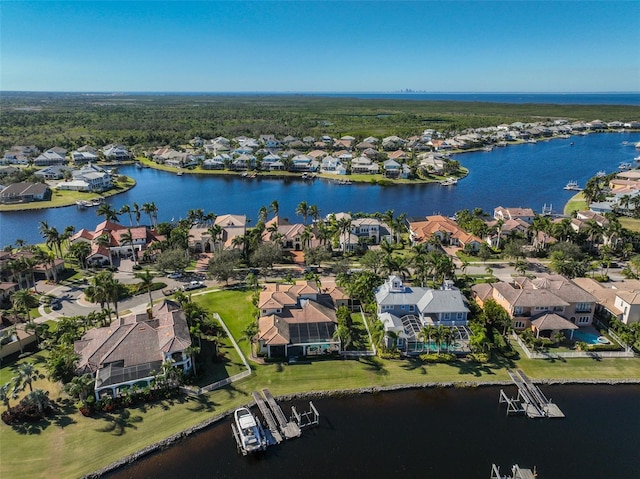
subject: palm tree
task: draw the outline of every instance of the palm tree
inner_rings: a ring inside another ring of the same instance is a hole
[[[277,200],[273,200],[270,205],[269,208],[270,211],[273,212],[274,216],[278,216],[279,212],[279,204]]]
[[[35,406],[40,414],[44,413],[45,408],[48,406],[49,402],[49,397],[48,399],[49,391],[46,392],[40,389],[36,389],[29,393],[25,398],[26,402]]]
[[[110,204],[106,203],[102,203],[98,208],[96,212],[97,216],[103,216],[106,222],[107,221],[117,222],[118,220],[117,212],[115,210]]]
[[[38,379],[40,375],[39,371],[35,367],[32,363],[25,362],[19,365],[16,371],[17,375],[14,379],[16,385],[16,389],[20,390],[24,390],[27,385],[31,393],[33,391],[32,382]]]
[[[140,223],[141,212],[140,207],[135,201],[133,204],[133,213],[135,217],[136,225],[139,225]]]
[[[337,227],[337,232],[342,239],[342,245],[343,253],[346,252],[346,248],[349,236],[348,235],[350,232],[352,223],[351,218],[347,217],[343,217],[338,220],[336,225]]]
[[[150,202],[148,203],[144,203],[141,208],[143,212],[147,214],[149,217],[150,223],[150,227],[155,229],[156,225],[154,219],[157,218],[157,210],[158,210],[154,202]]]
[[[219,243],[222,239],[224,231],[220,225],[213,224],[207,231],[211,238],[213,249],[217,249],[221,250],[222,245]]]
[[[131,229],[127,229],[127,231],[121,234],[120,238],[120,242],[124,245],[129,245],[130,247],[134,262],[135,267],[136,266],[138,265],[137,260],[137,256],[136,251],[133,247],[133,238]]]
[[[258,221],[261,222],[266,222],[268,215],[269,210],[268,209],[266,206],[262,206],[259,210],[258,213]]]
[[[17,398],[17,392],[14,387],[13,382],[10,381],[0,387],[0,399],[4,404],[10,414],[11,412],[10,400]]]
[[[38,264],[37,259],[33,257],[23,256],[20,260],[22,264],[24,272],[30,277],[35,293],[37,293],[37,285],[35,279],[35,269]]]
[[[132,211],[131,207],[127,204],[125,204],[120,208],[119,213],[120,214],[128,214],[130,221],[130,226],[133,226],[133,220]]]
[[[41,233],[45,240],[47,247],[53,251],[57,252],[59,258],[62,258],[61,243],[62,243],[60,235],[56,227],[49,227],[46,222],[42,221],[39,228]]]
[[[312,203],[309,207],[308,211],[308,215],[316,222],[319,220],[320,216],[320,210],[319,210],[317,205]]]
[[[151,291],[152,291],[153,281],[154,276],[150,272],[147,268],[142,272],[134,273],[134,277],[141,280],[139,284],[139,288],[143,288],[147,290],[149,297],[149,302],[151,308],[153,305],[153,301]]]
[[[305,228],[301,234],[301,238],[303,246],[303,249],[307,247],[310,247],[312,238],[313,236],[313,227],[314,226],[310,225],[305,227]]]
[[[307,217],[309,213],[309,207],[306,201],[301,201],[298,205],[295,212],[298,215],[302,216],[303,220],[303,224],[307,225],[306,224]]]
[[[15,310],[21,311],[25,313],[27,318],[27,322],[31,321],[30,313],[30,309],[37,304],[36,299],[30,291],[26,289],[22,289],[15,292],[11,297],[12,303]]]
[[[74,376],[71,381],[65,384],[64,388],[65,392],[75,398],[77,398],[84,403],[89,395],[94,391],[95,379],[89,374],[84,374],[79,376]]]
[[[109,233],[104,233],[98,237],[94,240],[96,244],[100,247],[106,248],[109,256],[110,265],[113,269],[113,260],[111,250],[111,237]]]
[[[428,324],[428,325],[422,327],[420,332],[419,334],[423,341],[427,347],[427,351],[429,348],[429,344],[431,343],[431,339],[434,333],[436,328],[432,325]]]
[[[90,244],[84,241],[79,241],[72,244],[67,253],[67,256],[69,256],[76,260],[81,268],[82,269],[86,269],[86,262],[87,258],[91,253],[91,248]]]

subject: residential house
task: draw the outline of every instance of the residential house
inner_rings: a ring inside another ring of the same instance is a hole
[[[107,161],[114,161],[116,162],[125,161],[130,159],[134,157],[125,146],[120,144],[111,144],[104,147],[102,151]]]
[[[365,156],[360,156],[355,158],[351,162],[351,170],[352,174],[375,174],[379,173],[379,165],[371,159]]]
[[[71,160],[76,164],[82,164],[91,162],[94,163],[98,161],[99,157],[96,149],[90,146],[86,145],[71,152]]]
[[[462,293],[449,282],[444,285],[442,289],[435,289],[405,285],[400,277],[391,275],[375,292],[378,319],[384,324],[384,328],[387,335],[387,346],[396,346],[407,353],[411,353],[423,350],[421,331],[426,326],[444,326],[453,330],[459,339],[468,339],[469,331],[465,328],[468,324],[467,316],[470,311],[466,305]],[[396,344],[389,344],[392,340]]]
[[[339,159],[337,159],[332,156],[328,156],[323,158],[320,167],[320,171],[323,173],[339,175],[346,175],[346,168]]]
[[[47,184],[41,183],[20,182],[18,183],[10,184],[0,192],[0,203],[14,203],[40,201],[48,200],[51,196],[51,191]]]
[[[532,224],[535,215],[534,211],[530,208],[505,208],[500,206],[496,208],[495,207],[493,217],[497,220],[501,220],[505,221],[511,219],[520,219],[524,221],[529,224]]]
[[[399,178],[402,172],[402,168],[401,164],[396,161],[392,159],[389,159],[383,162],[384,176],[390,178]]]
[[[596,297],[598,302],[598,309],[605,311],[612,315],[625,324],[640,322],[640,280],[631,280],[617,281],[610,283],[601,283],[589,278],[574,278],[572,281],[584,290]]]
[[[482,306],[487,299],[492,298],[506,310],[511,318],[514,329],[521,330],[531,327],[533,321],[551,312],[563,318],[568,323],[564,329],[574,329],[571,325],[576,325],[580,327],[592,325],[597,300],[593,295],[581,288],[576,284],[559,275],[540,274],[535,280],[524,277],[514,278],[512,283],[502,282],[474,285],[472,289],[476,301]]]
[[[189,230],[189,247],[198,252],[212,252],[218,250],[233,248],[233,240],[237,237],[246,234],[247,220],[245,215],[238,215],[226,214],[216,217],[213,227],[201,226],[195,226]],[[218,232],[215,238],[212,236],[212,232]]]
[[[72,180],[59,183],[55,188],[61,190],[67,190],[91,192],[99,192],[107,190],[112,187],[111,175],[101,167],[89,163],[81,168],[72,171]]]
[[[270,358],[277,357],[314,356],[335,353],[341,350],[340,340],[333,338],[337,325],[335,298],[344,301],[344,292],[338,288],[331,288],[331,294],[321,292],[317,284],[311,281],[298,281],[294,284],[268,283],[264,285],[259,297],[258,306],[260,311],[258,339],[259,352]]]
[[[382,148],[386,151],[392,151],[405,148],[406,141],[403,139],[397,136],[393,135],[382,139]]]
[[[113,397],[134,386],[142,388],[153,385],[155,378],[161,371],[164,361],[171,361],[173,365],[188,373],[192,367],[192,358],[187,352],[191,344],[189,329],[184,312],[176,302],[164,300],[145,313],[134,313],[118,319],[109,326],[88,330],[82,338],[74,343],[74,350],[79,357],[76,369],[77,374],[89,373],[95,375],[95,384],[94,389],[96,400],[106,395]]]
[[[479,250],[483,240],[476,236],[466,232],[453,220],[441,215],[426,216],[425,221],[419,221],[409,222],[410,237],[412,244],[427,243],[431,242],[436,237],[438,241],[442,245],[466,248],[474,252]]]
[[[151,244],[164,238],[145,226],[124,226],[114,222],[104,221],[96,226],[95,230],[82,229],[76,232],[70,239],[71,244],[80,241],[88,242],[92,247],[90,255],[86,258],[88,263],[99,265],[107,265],[112,257],[132,257],[135,253],[136,257],[140,257],[140,253],[148,249]],[[99,245],[97,239],[106,236],[109,240],[108,246],[103,246]],[[128,235],[132,236],[129,242]]]
[[[303,233],[307,227],[301,223],[291,224],[287,219],[276,216],[265,223],[265,229],[262,234],[263,241],[273,241],[277,239],[281,244],[284,250],[302,251],[306,245],[304,243],[304,237]],[[310,243],[313,239],[312,235],[307,239]]]
[[[57,149],[52,148],[42,153],[34,159],[33,164],[36,166],[45,166],[65,164],[66,160],[65,156],[67,150],[55,148]]]
[[[72,171],[72,168],[62,165],[53,165],[44,168],[35,172],[34,175],[41,178],[45,180],[49,180],[62,179],[66,171]]]

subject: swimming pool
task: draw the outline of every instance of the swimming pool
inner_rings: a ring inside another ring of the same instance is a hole
[[[599,340],[602,336],[589,331],[575,330],[573,332],[573,340],[583,342],[589,344],[605,344],[609,342],[607,341]]]

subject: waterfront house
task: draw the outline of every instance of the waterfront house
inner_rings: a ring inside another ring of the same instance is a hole
[[[306,226],[301,223],[291,224],[286,218],[282,218],[278,216],[274,216],[273,218],[265,223],[265,229],[262,234],[262,238],[265,242],[278,240],[284,250],[302,251],[306,245],[304,243],[303,236]],[[308,239],[310,243],[314,238],[312,234]]]
[[[467,317],[469,310],[465,303],[462,293],[449,281],[440,289],[405,285],[400,277],[392,275],[379,287],[375,291],[378,319],[384,324],[387,346],[392,346],[391,341],[395,341],[395,346],[404,351],[410,353],[422,350],[421,331],[426,326],[440,326],[451,328],[455,335],[460,339],[468,338]]]
[[[207,253],[233,247],[233,240],[237,237],[246,234],[247,220],[245,215],[240,215],[227,214],[216,217],[213,227],[201,226],[200,225],[190,228],[188,246],[196,252],[203,252]]]
[[[71,159],[73,163],[78,164],[83,164],[91,162],[97,162],[99,159],[96,149],[90,146],[86,145],[71,152]]]
[[[89,243],[92,247],[90,255],[86,258],[88,263],[99,265],[107,265],[110,261],[110,257],[131,257],[135,254],[137,257],[153,243],[165,238],[145,226],[124,226],[114,222],[104,221],[96,226],[95,230],[82,229],[76,232],[70,239],[71,244],[81,241]],[[107,236],[109,242],[107,247],[98,244],[98,238]],[[129,234],[131,237],[129,242]]]
[[[640,322],[640,280],[627,280],[604,283],[598,282],[591,278],[574,278],[572,281],[581,288],[592,295],[597,298],[598,305],[598,309],[607,312],[625,324]]]
[[[59,183],[55,189],[64,190],[80,191],[89,192],[99,192],[107,190],[112,187],[111,175],[102,168],[89,162],[88,164],[79,169],[72,170],[72,180]]]
[[[104,156],[107,161],[113,161],[117,162],[124,161],[131,159],[133,156],[125,146],[120,144],[109,144],[102,149]]]
[[[396,161],[392,159],[389,159],[383,162],[384,176],[390,178],[396,178],[400,177],[402,170],[402,166]]]
[[[520,330],[530,328],[534,320],[548,313],[554,313],[560,316],[570,324],[582,327],[591,325],[597,301],[593,295],[581,288],[573,282],[559,275],[540,274],[537,278],[517,277],[510,283],[500,281],[492,284],[479,284],[472,287],[474,298],[482,306],[487,299],[492,298],[506,310],[511,318],[513,329]],[[574,329],[568,325],[566,329]]]
[[[434,237],[438,238],[439,243],[446,246],[453,246],[467,249],[474,252],[479,250],[483,240],[476,236],[468,233],[458,226],[454,220],[441,215],[434,215],[432,216],[427,216],[424,221],[417,221],[409,222],[410,239],[412,244],[427,243],[431,242]]]
[[[45,166],[65,164],[66,160],[65,156],[67,151],[63,149],[53,149],[46,150],[34,159],[33,164],[36,166]]]
[[[313,356],[340,352],[340,340],[333,338],[337,326],[336,309],[337,301],[344,301],[345,294],[340,288],[334,287],[323,293],[314,281],[298,281],[294,284],[268,283],[264,285],[259,297],[258,306],[260,311],[259,330],[257,337],[259,352],[270,358],[275,357]]]
[[[325,173],[339,175],[346,175],[346,169],[340,160],[335,158],[332,156],[328,156],[323,158],[320,167],[320,172]]]
[[[360,156],[355,158],[351,162],[351,172],[354,174],[375,174],[379,173],[379,165],[371,159],[365,156]]]
[[[503,220],[503,221],[516,219],[520,219],[528,224],[532,224],[535,214],[531,208],[506,208],[499,206],[494,209],[493,217],[497,220]]]
[[[184,312],[176,302],[165,300],[144,313],[133,314],[117,319],[108,327],[90,329],[80,340],[74,343],[74,350],[79,357],[76,369],[77,374],[89,373],[96,376],[94,389],[96,400],[105,395],[116,397],[124,391],[135,386],[141,388],[153,385],[156,375],[161,372],[163,362],[171,361],[173,365],[188,373],[192,367],[192,358],[186,352],[191,345],[189,329]]]
[[[301,172],[310,171],[312,161],[313,161],[311,157],[307,155],[299,154],[292,157],[291,162],[291,171],[297,171]]]
[[[0,203],[18,203],[25,202],[42,201],[50,199],[51,195],[51,190],[46,184],[42,183],[19,182],[9,185],[0,192]]]
[[[38,177],[42,178],[46,180],[62,179],[66,171],[71,171],[71,168],[63,165],[53,165],[44,168],[35,172],[34,175]]]

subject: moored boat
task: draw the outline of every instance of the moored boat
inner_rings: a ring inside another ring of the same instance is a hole
[[[440,184],[440,185],[445,186],[452,186],[456,185],[458,181],[457,179],[453,177],[450,177],[446,179],[441,181]]]
[[[630,170],[632,167],[633,166],[629,163],[621,163],[618,167],[619,170],[623,171]]]
[[[242,407],[235,410],[234,415],[235,424],[233,426],[234,432],[240,448],[243,454],[247,454],[252,453],[266,449],[267,445],[266,437],[263,429],[260,423],[254,415],[253,416],[247,407]]]
[[[566,190],[571,190],[578,191],[582,189],[578,186],[578,185],[577,181],[573,180],[570,180],[564,188]]]

